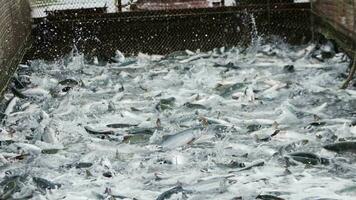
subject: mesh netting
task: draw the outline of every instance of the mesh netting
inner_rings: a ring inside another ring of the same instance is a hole
[[[34,31],[37,36],[32,57],[53,57],[64,55],[75,46],[82,52],[91,55],[99,56],[105,59],[110,58],[116,49],[128,54],[144,53],[155,54],[165,54],[175,51],[190,49],[194,50],[199,49],[204,51],[223,46],[249,45],[254,35],[262,36],[277,35],[287,40],[298,44],[310,41],[312,35],[309,4],[278,3],[270,4],[268,0],[264,3],[243,5],[232,7],[223,7],[148,11],[113,13],[109,14],[105,13],[84,13],[78,14],[78,10],[74,13],[64,12],[53,13],[44,21],[39,21]]]

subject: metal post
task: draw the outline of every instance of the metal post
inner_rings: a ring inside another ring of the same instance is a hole
[[[116,4],[117,6],[118,12],[122,12],[122,4],[121,0],[116,0]]]

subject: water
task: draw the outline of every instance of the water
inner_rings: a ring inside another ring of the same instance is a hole
[[[75,55],[53,63],[35,60],[28,66],[21,66],[17,78],[27,87],[19,90],[26,98],[15,97],[6,109],[7,116],[3,119],[0,136],[1,145],[0,154],[1,179],[16,182],[17,186],[14,190],[12,185],[1,184],[1,195],[6,192],[14,198],[29,197],[36,199],[107,199],[111,197],[133,199],[152,199],[168,197],[175,199],[253,199],[260,195],[271,195],[286,199],[352,199],[355,195],[355,159],[353,153],[336,154],[321,147],[341,139],[352,140],[356,134],[356,127],[350,124],[355,119],[356,93],[352,87],[347,90],[338,90],[349,62],[345,55],[338,53],[330,59],[321,59],[315,44],[295,47],[279,42],[267,43],[261,42],[249,49],[239,48],[222,48],[209,52],[178,52],[165,56],[141,55],[125,58],[118,56],[115,60],[121,62],[102,65],[87,62],[82,55]],[[289,153],[304,152],[312,153],[329,160],[328,164],[319,162],[315,165],[292,160]],[[36,184],[33,177],[46,179],[52,183]],[[6,100],[13,98],[12,91],[5,95]]]

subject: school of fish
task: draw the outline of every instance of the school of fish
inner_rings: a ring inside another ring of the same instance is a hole
[[[175,52],[165,56],[140,54],[136,56],[126,57],[118,50],[110,62],[102,62],[95,58],[89,61],[82,55],[75,52],[55,62],[36,60],[20,66],[0,106],[0,199],[132,199],[143,200],[188,199],[193,200],[208,199],[247,200],[251,199],[350,200],[356,195],[356,83],[345,90],[338,89],[346,76],[351,60],[330,42],[291,46],[279,40],[266,42],[262,41],[249,47],[218,48],[208,52],[188,51]]]

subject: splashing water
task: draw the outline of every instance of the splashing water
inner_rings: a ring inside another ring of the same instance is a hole
[[[49,199],[208,199],[253,199],[271,196],[288,199],[352,199],[356,192],[354,188],[355,175],[354,154],[336,154],[322,147],[338,140],[349,140],[355,137],[356,131],[353,121],[355,117],[356,94],[354,90],[339,90],[340,77],[346,70],[348,61],[342,53],[336,54],[331,59],[317,60],[311,55],[318,54],[314,44],[295,47],[276,41],[275,43],[261,44],[253,56],[249,51],[243,53],[240,48],[222,48],[206,53],[176,52],[166,56],[152,56],[141,54],[135,57],[120,57],[117,62],[101,66],[87,63],[81,54],[62,61],[51,63],[32,61],[30,66],[21,66],[17,78],[26,88],[17,88],[16,98],[11,92],[5,95],[5,100],[15,100],[7,104],[7,110],[0,133],[1,197]]]

